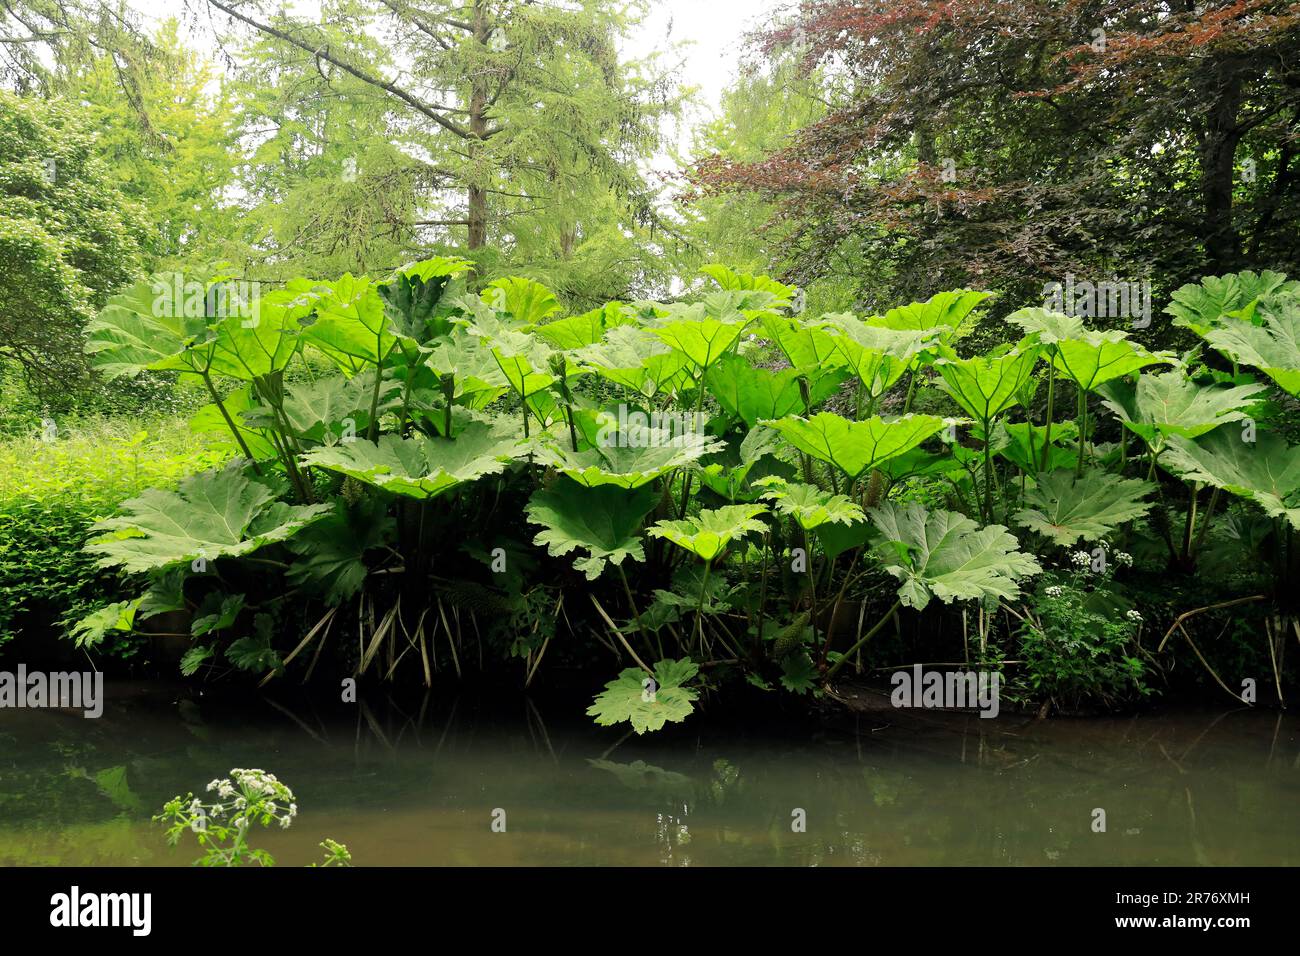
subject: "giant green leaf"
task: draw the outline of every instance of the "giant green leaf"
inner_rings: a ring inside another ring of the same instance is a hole
[[[855,373],[866,387],[868,397],[879,397],[899,380],[917,355],[934,340],[934,330],[903,330],[868,325],[849,313],[827,314],[820,321],[821,327],[832,333],[836,346],[848,367]]]
[[[651,332],[629,325],[611,328],[600,342],[579,350],[574,355],[576,360],[602,377],[648,398],[685,382],[689,377],[686,371],[688,360],[684,354],[671,348]]]
[[[349,507],[339,503],[334,513],[306,528],[285,544],[297,556],[285,576],[289,582],[311,593],[320,594],[329,605],[336,605],[356,594],[364,583],[368,570],[364,557],[368,550],[384,546],[396,524],[388,512],[387,503],[378,495]]]
[[[1259,301],[1255,313],[1256,323],[1238,322],[1209,330],[1203,335],[1212,347],[1228,355],[1235,361],[1263,370],[1283,389],[1293,396],[1300,396],[1300,294],[1270,296]]]
[[[561,305],[550,290],[540,283],[526,278],[513,277],[500,279],[488,284],[481,295],[483,301],[508,314],[521,326],[530,326],[542,322],[556,312],[561,311]]]
[[[283,371],[298,351],[304,322],[308,321],[318,302],[314,295],[303,295],[302,280],[297,280],[288,287],[261,294],[253,301],[251,316],[231,315],[216,323],[212,366],[213,370],[244,381],[251,381]]]
[[[859,422],[853,422],[833,413],[823,412],[806,419],[796,416],[761,422],[777,431],[793,446],[816,459],[835,465],[853,481],[870,469],[909,450],[946,427],[946,420],[937,416],[910,414],[888,422],[878,416]]]
[[[577,350],[600,342],[609,330],[634,323],[636,317],[619,302],[610,302],[605,305],[582,314],[548,322],[534,327],[533,332],[556,349]]]
[[[1247,270],[1238,273],[1215,277],[1206,277],[1201,282],[1184,285],[1174,292],[1165,312],[1174,316],[1174,325],[1188,328],[1203,337],[1212,329],[1225,324],[1236,325],[1228,314],[1244,308],[1257,299],[1278,293],[1300,292],[1300,282],[1287,280],[1286,275],[1266,270],[1260,273]]]
[[[425,363],[440,376],[451,375],[453,379],[454,399],[474,408],[484,408],[509,390],[509,384],[491,350],[482,347],[480,339],[459,328],[452,330],[427,352]]]
[[[820,328],[810,326],[798,320],[777,316],[763,317],[761,324],[764,335],[778,347],[793,367],[804,370],[814,370],[845,364],[844,356],[837,346],[835,338],[828,332]]]
[[[220,470],[203,472],[186,479],[174,491],[152,488],[121,505],[122,514],[96,523],[86,550],[97,555],[100,567],[116,566],[130,572],[147,571],[183,563],[246,555],[267,544],[285,540],[307,525],[332,512],[329,505],[291,506],[276,500],[274,492],[266,485],[243,475],[243,462],[236,459]]]
[[[448,295],[453,280],[472,268],[473,263],[458,257],[437,257],[401,267],[387,280],[377,286],[392,328],[402,338],[419,344],[446,333],[449,328],[445,314],[451,310],[444,304],[444,296]]]
[[[727,322],[708,318],[699,320],[688,319],[669,323],[652,330],[654,334],[670,347],[684,356],[693,366],[702,371],[706,370],[722,357],[742,333],[744,326],[742,322]]]
[[[869,319],[868,324],[894,329],[915,331],[942,328],[944,340],[949,340],[957,332],[976,307],[990,297],[991,293],[968,290],[954,290],[939,293],[924,302],[918,302],[892,309],[881,316]]]
[[[699,432],[689,431],[673,435],[662,429],[629,425],[620,430],[609,425],[601,429],[595,446],[574,452],[567,446],[544,445],[536,451],[539,460],[584,486],[614,485],[628,489],[638,488],[675,469],[691,465],[705,454],[723,447]]]
[[[759,481],[770,488],[761,497],[772,502],[775,513],[793,518],[804,531],[811,531],[829,523],[849,525],[866,520],[865,515],[859,506],[845,495],[833,494],[809,484],[788,482],[778,478]]]
[[[684,685],[698,673],[698,666],[688,658],[677,660],[667,659],[655,663],[653,677],[640,668],[629,668],[622,671],[617,679],[607,683],[604,691],[598,695],[587,712],[602,727],[628,721],[637,734],[661,729],[666,722],[682,722],[693,710],[693,703],[698,697],[697,691]]]
[[[1289,446],[1283,438],[1268,432],[1255,432],[1253,441],[1244,440],[1252,434],[1230,423],[1194,440],[1172,436],[1160,461],[1162,465],[1185,480],[1203,482],[1256,502],[1270,517],[1284,517],[1293,527],[1300,528],[1300,446]]]
[[[1025,474],[1035,474],[1041,468],[1047,432],[1046,427],[1023,422],[1016,423],[1001,421],[995,426],[992,448],[997,454],[1016,465]],[[1079,436],[1076,422],[1067,420],[1053,423],[1051,434],[1052,444],[1049,452],[1048,471],[1070,466],[1076,458],[1076,452],[1059,446],[1058,442],[1072,442]],[[982,429],[976,428],[975,435],[983,440]]]
[[[733,353],[725,356],[710,368],[706,376],[706,383],[712,395],[727,413],[741,419],[751,430],[760,419],[780,418],[803,409],[804,405],[799,385],[801,371],[791,368],[773,370],[757,366],[745,357]],[[826,399],[839,386],[840,376],[822,375],[810,387],[810,402],[815,405]]]
[[[558,557],[580,549],[586,554],[574,561],[575,568],[584,572],[588,580],[596,580],[609,562],[619,567],[624,560],[643,561],[645,557],[638,531],[645,517],[656,505],[659,497],[653,489],[644,486],[634,492],[610,485],[586,487],[566,478],[560,478],[553,486],[535,492],[526,509],[529,522],[544,527],[532,540],[535,545],[546,545],[550,554]]]
[[[1079,540],[1094,541],[1104,538],[1124,523],[1144,515],[1151,507],[1151,502],[1142,500],[1156,488],[1145,480],[1124,478],[1095,469],[1086,470],[1077,478],[1072,470],[1067,469],[1039,475],[1034,487],[1025,492],[1024,502],[1027,507],[1013,516],[1015,523],[1042,534],[1058,545],[1069,546]]]
[[[787,303],[794,297],[797,291],[794,287],[782,283],[767,276],[747,273],[739,273],[721,264],[710,264],[701,268],[701,273],[710,277],[725,291],[757,290],[770,293],[777,300]]]
[[[1057,341],[1052,361],[1056,369],[1085,391],[1092,391],[1104,382],[1126,375],[1153,364],[1170,363],[1173,357],[1167,353],[1153,353],[1128,339],[1127,333],[1121,331],[1087,332],[1083,337]]]
[[[187,277],[180,273],[164,272],[138,281],[119,294],[110,297],[106,305],[87,326],[85,351],[90,355],[92,366],[109,380],[123,376],[134,377],[144,370],[171,370],[202,371],[208,369],[211,359],[212,318],[206,315],[206,309],[188,308],[193,299],[184,294]]]
[[[404,438],[390,434],[381,436],[377,443],[362,439],[310,451],[302,458],[305,463],[341,473],[396,494],[429,500],[463,484],[504,470],[506,463],[516,456],[515,439],[500,436],[490,425],[475,421],[467,425],[454,439],[419,436]]]
[[[652,526],[648,532],[651,536],[663,538],[706,561],[713,561],[723,553],[731,542],[751,532],[766,530],[766,525],[756,517],[769,511],[766,506],[758,504],[743,504],[703,510],[696,515],[680,520],[663,520]]]
[[[1061,340],[1081,338],[1088,331],[1080,317],[1052,311],[1039,307],[1029,307],[1017,311],[1007,316],[1007,321],[1019,326],[1028,335],[1035,336],[1038,341],[1046,345],[1053,345]]]
[[[888,502],[868,512],[885,539],[876,549],[888,573],[902,581],[897,594],[903,605],[921,610],[935,597],[947,604],[957,600],[1017,597],[1020,579],[1042,571],[1036,559],[1018,550],[1020,542],[1001,525],[980,526],[962,514],[941,510],[929,511],[917,502],[906,505]]]
[[[1226,388],[1200,385],[1188,379],[1179,370],[1165,373],[1142,374],[1135,384],[1121,378],[1105,383],[1099,390],[1104,402],[1129,429],[1140,436],[1158,452],[1169,434],[1194,439],[1223,424],[1247,418],[1245,410],[1266,387],[1262,385],[1245,385]]]
[[[935,365],[942,378],[942,387],[961,407],[977,421],[987,424],[1018,403],[1026,384],[1031,378],[1040,353],[1039,346],[1029,345],[1001,353],[967,359],[953,358],[940,359]]]
[[[398,341],[379,289],[369,278],[346,274],[335,282],[317,284],[313,290],[295,290],[304,302],[314,302],[313,315],[302,334],[303,340],[313,345],[350,374],[358,372],[368,365],[377,365],[385,360]]]

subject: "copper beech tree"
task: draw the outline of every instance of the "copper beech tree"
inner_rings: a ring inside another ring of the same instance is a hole
[[[792,240],[783,265],[789,278],[804,282],[822,275],[847,239],[869,264],[861,283],[884,282],[884,291],[910,293],[971,283],[1012,293],[1017,301],[1068,274],[1149,276],[1161,292],[1203,274],[1246,267],[1296,270],[1300,257],[1295,227],[1300,214],[1300,5],[1272,0],[1185,2],[1066,0],[804,0],[791,20],[751,38],[751,53],[768,61],[796,59],[805,70],[825,78],[830,110],[823,120],[799,131],[785,147],[754,163],[709,156],[688,172],[696,195],[754,190],[775,203]]]

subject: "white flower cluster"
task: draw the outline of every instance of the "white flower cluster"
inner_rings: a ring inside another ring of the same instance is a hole
[[[1120,566],[1131,566],[1134,561],[1130,553],[1120,551],[1114,553],[1113,557],[1116,564]]]
[[[1070,558],[1071,563],[1079,567],[1086,567],[1090,566],[1092,559],[1091,553],[1084,551],[1076,551],[1071,553]]]
[[[191,815],[206,812],[219,818],[229,811],[240,811],[232,820],[233,825],[242,828],[248,825],[250,816],[268,813],[287,829],[297,815],[298,810],[292,791],[272,774],[259,769],[231,769],[231,778],[214,779],[207,786],[208,792],[215,792],[220,801],[206,807],[196,798],[190,806]]]
[[[1137,623],[1141,623],[1143,619],[1140,613],[1135,608],[1126,612],[1126,617],[1131,621]]]
[[[1058,598],[1062,595],[1063,591],[1062,587],[1053,585],[1046,588],[1045,591],[1048,597],[1054,598]]]

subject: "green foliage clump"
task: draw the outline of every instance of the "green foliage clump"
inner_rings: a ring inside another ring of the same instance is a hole
[[[40,436],[11,437],[0,441],[0,645],[29,627],[34,633],[49,625],[66,634],[90,609],[125,590],[122,576],[97,568],[94,555],[82,550],[93,522],[113,512],[122,501],[150,487],[170,487],[188,475],[213,465],[222,458],[178,421],[161,421],[139,430],[133,423],[99,419],[67,424],[52,423]],[[129,641],[117,649],[128,654],[133,646]]]

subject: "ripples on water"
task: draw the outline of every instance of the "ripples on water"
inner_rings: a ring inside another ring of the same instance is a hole
[[[1267,712],[1165,713],[1122,719],[1041,721],[916,714],[872,716],[793,726],[775,714],[727,727],[700,715],[662,735],[632,736],[588,724],[570,700],[562,705],[443,697],[324,713],[304,702],[272,697],[220,702],[173,688],[118,685],[98,721],[52,711],[0,711],[0,865],[178,865],[198,856],[192,841],[173,851],[149,817],[177,792],[197,791],[235,766],[272,770],[296,791],[301,812],[293,828],[259,841],[285,866],[316,860],[318,841],[328,836],[348,844],[357,865],[1295,865],[1300,863],[1300,720]],[[1106,809],[1107,833],[1092,833],[1092,810]],[[806,812],[807,832],[790,829],[795,809]],[[505,811],[506,833],[490,829],[497,808]]]

